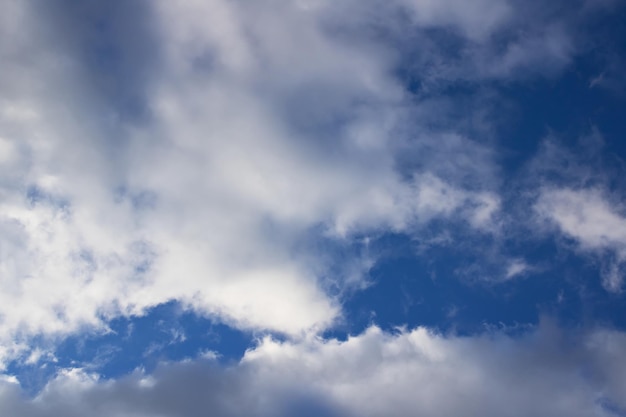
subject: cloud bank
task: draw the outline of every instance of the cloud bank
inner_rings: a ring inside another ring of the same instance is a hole
[[[280,342],[267,338],[247,353],[239,364],[224,368],[211,361],[191,361],[161,365],[154,373],[147,375],[140,370],[127,377],[114,381],[99,381],[97,376],[77,369],[67,370],[51,381],[38,396],[30,400],[22,398],[15,383],[7,381],[0,384],[0,409],[5,416],[41,417],[57,415],[147,416],[151,415],[188,417],[204,415],[227,416],[251,415],[258,416],[318,415],[337,416],[411,416],[416,415],[443,416],[517,416],[538,415],[561,416],[622,416],[625,409],[623,355],[626,339],[623,333],[600,329],[578,334],[562,332],[550,322],[544,322],[538,329],[523,336],[511,337],[497,332],[469,338],[434,334],[423,328],[389,334],[375,327],[345,341],[313,339],[299,342]]]

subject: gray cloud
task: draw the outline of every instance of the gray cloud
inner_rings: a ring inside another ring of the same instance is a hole
[[[423,328],[389,334],[374,327],[345,341],[312,339],[295,342],[281,342],[265,339],[253,350],[248,351],[240,364],[224,367],[209,361],[191,361],[161,365],[153,374],[147,375],[140,371],[119,380],[102,381],[79,370],[66,371],[50,382],[36,398],[26,400],[15,383],[3,382],[0,389],[0,411],[7,416],[35,417],[84,415],[103,416],[151,415],[188,417],[204,415],[227,416],[249,415],[258,416],[318,415],[339,416],[473,416],[620,416],[625,407],[624,352],[626,337],[622,332],[599,329],[588,331],[564,331],[545,320],[537,330],[515,337],[494,333],[471,337],[436,335]]]

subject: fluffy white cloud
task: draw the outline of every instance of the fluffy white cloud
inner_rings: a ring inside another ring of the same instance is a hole
[[[88,327],[102,328],[115,315],[141,314],[147,308],[173,299],[241,328],[275,330],[295,335],[326,328],[341,316],[340,302],[327,293],[327,286],[354,280],[352,264],[344,272],[316,242],[324,239],[341,241],[379,231],[414,233],[434,218],[465,224],[482,234],[497,231],[500,200],[489,177],[495,172],[492,151],[456,130],[446,116],[443,128],[429,129],[428,118],[439,111],[427,101],[416,104],[395,72],[401,64],[412,69],[425,85],[515,75],[541,60],[554,71],[566,63],[572,54],[568,22],[554,25],[516,17],[517,3],[448,1],[346,2],[304,1],[160,1],[108,6],[95,1],[77,5],[65,2],[32,3],[4,0],[0,6],[0,342],[14,347],[0,351],[0,360],[15,354],[31,335],[61,335]],[[494,49],[507,24],[528,27],[529,37],[516,36],[500,50]],[[460,41],[460,51],[442,49],[433,27]],[[414,62],[403,62],[403,48],[415,38],[405,33],[419,33]],[[397,15],[409,12],[409,22]]]
[[[432,333],[424,328],[386,333],[375,327],[345,341],[309,339],[298,342],[278,342],[267,337],[254,349],[247,352],[241,363],[225,368],[210,361],[192,361],[161,365],[153,374],[147,375],[140,370],[120,380],[99,381],[96,376],[77,369],[64,371],[35,398],[25,399],[14,381],[0,382],[0,411],[5,416],[42,417],[59,415],[146,416],[152,415],[189,417],[209,414],[221,416],[249,415],[262,416],[310,415],[341,416],[508,416],[546,415],[553,416],[617,416],[625,406],[624,356],[626,337],[623,333],[607,330],[574,333],[562,331],[549,323],[543,323],[537,330],[515,337],[494,333],[473,337],[444,336]]]
[[[0,162],[3,175],[0,208],[2,289],[0,299],[0,329],[6,340],[37,334],[63,334],[88,326],[103,326],[102,320],[120,314],[140,314],[146,308],[172,299],[240,327],[272,329],[292,334],[328,326],[340,315],[340,306],[324,292],[327,266],[305,242],[317,239],[341,239],[370,230],[408,231],[436,217],[462,219],[481,230],[488,230],[499,200],[490,190],[471,190],[425,170],[405,179],[396,168],[394,137],[405,104],[403,88],[390,73],[394,63],[389,45],[353,41],[323,27],[333,10],[288,2],[250,3],[211,1],[150,3],[136,14],[141,23],[121,19],[123,12],[89,3],[60,13],[51,6],[38,9],[32,4],[6,0],[2,5],[2,65],[0,115]],[[112,20],[113,32],[105,36],[82,22],[95,15]],[[139,45],[151,45],[150,69],[131,60]],[[124,100],[140,101],[136,115]],[[135,35],[146,39],[124,42]]]

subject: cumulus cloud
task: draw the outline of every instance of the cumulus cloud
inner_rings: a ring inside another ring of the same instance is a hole
[[[313,338],[296,342],[279,342],[270,338],[263,339],[256,348],[249,350],[239,364],[224,368],[212,361],[198,360],[161,365],[155,372],[149,375],[140,370],[122,379],[105,381],[78,369],[65,370],[49,383],[35,398],[25,400],[14,380],[2,381],[0,387],[0,411],[7,416],[69,416],[89,414],[96,416],[155,415],[189,417],[210,414],[220,416],[250,415],[261,416],[316,415],[339,416],[478,416],[617,416],[624,411],[624,351],[626,336],[620,332],[602,329],[573,332],[563,331],[549,322],[544,322],[537,330],[515,337],[494,333],[471,337],[443,336],[422,328],[386,333],[375,326],[344,341]]]
[[[494,233],[501,199],[493,182],[486,179],[494,172],[494,156],[481,141],[457,131],[448,119],[431,130],[426,120],[438,110],[426,109],[397,72],[409,68],[430,94],[443,84],[518,76],[542,61],[548,73],[562,68],[577,51],[571,46],[572,20],[517,18],[518,2],[399,1],[384,6],[379,2],[270,1],[253,3],[236,1],[141,2],[107,5],[93,1],[79,5],[61,0],[41,4],[6,0],[0,5],[0,250],[0,341],[12,347],[0,351],[0,360],[13,356],[33,335],[60,336],[87,328],[105,330],[107,320],[118,315],[142,314],[148,307],[172,300],[240,328],[273,330],[296,336],[329,328],[341,315],[341,302],[326,291],[331,270],[333,284],[350,278],[316,242],[348,240],[375,231],[415,234],[433,219],[467,225],[471,233]],[[401,56],[414,40],[412,59]]]
[[[391,74],[393,63],[382,44],[350,43],[322,25],[331,10],[287,2],[253,5],[236,2],[138,3],[123,9],[87,3],[81,6],[61,2],[41,8],[9,0],[3,3],[2,77],[1,130],[2,169],[8,173],[2,185],[2,331],[3,335],[62,334],[87,326],[103,326],[102,320],[121,314],[140,314],[145,308],[173,299],[242,328],[265,328],[292,333],[329,326],[340,313],[340,306],[324,292],[324,265],[296,249],[309,239],[341,238],[371,229],[406,231],[435,217],[461,216],[476,228],[487,228],[499,199],[488,190],[471,191],[427,171],[406,179],[395,167],[394,134],[404,101],[403,87]],[[109,32],[103,33],[83,22],[98,16]],[[134,53],[146,45],[144,62],[135,62]],[[143,22],[120,18],[127,13]]]

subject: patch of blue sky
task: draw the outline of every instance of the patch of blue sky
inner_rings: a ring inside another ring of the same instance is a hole
[[[472,335],[496,330],[511,334],[532,330],[544,316],[554,318],[565,328],[575,328],[579,326],[600,325],[626,330],[626,306],[621,295],[608,293],[602,286],[598,270],[598,262],[592,257],[585,258],[564,250],[554,239],[533,239],[521,244],[517,242],[501,242],[500,250],[524,254],[524,264],[530,271],[507,276],[506,262],[513,258],[487,250],[491,244],[486,237],[468,236],[465,241],[453,246],[424,248],[413,239],[402,235],[387,235],[376,244],[386,247],[385,253],[370,272],[371,285],[366,289],[353,293],[343,304],[346,317],[341,325],[326,334],[343,339],[349,334],[360,334],[364,329],[373,324],[390,331],[397,327],[426,326],[445,333]]]
[[[152,372],[159,363],[205,358],[224,364],[228,364],[238,361],[243,355],[246,349],[253,346],[254,336],[250,333],[238,330],[185,309],[177,302],[169,302],[150,309],[142,316],[120,317],[108,322],[110,331],[103,334],[86,333],[73,335],[64,339],[54,348],[52,356],[42,356],[36,363],[26,363],[24,359],[13,361],[7,368],[7,374],[17,375],[23,388],[31,394],[36,394],[60,369],[79,368],[96,373],[103,379],[115,379],[128,374],[137,369],[143,369],[148,373]],[[32,345],[47,345],[43,340],[34,339]]]
[[[48,205],[52,207],[56,210],[63,212],[67,212],[71,207],[70,201],[62,197],[46,191],[35,185],[31,185],[26,189],[25,194],[26,199],[31,207],[41,204]]]
[[[626,416],[626,410],[613,403],[610,399],[604,398],[602,398],[598,400],[598,404],[600,405],[603,410],[608,412],[612,415],[616,417],[622,417]]]

